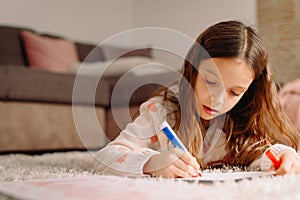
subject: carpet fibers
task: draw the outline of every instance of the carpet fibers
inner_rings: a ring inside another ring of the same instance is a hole
[[[24,184],[24,181],[35,186],[35,190],[34,194],[39,194],[39,189],[43,189],[46,184],[36,186],[35,180],[71,180],[73,184],[73,197],[70,193],[64,193],[62,187],[52,191],[54,193],[60,192],[60,199],[163,199],[240,199],[300,199],[300,175],[290,175],[274,177],[265,177],[241,180],[242,181],[231,181],[207,183],[189,182],[171,179],[149,178],[140,178],[136,179],[123,177],[109,176],[102,176],[94,170],[95,161],[91,155],[87,152],[69,152],[65,153],[55,153],[32,156],[20,154],[0,155],[0,184]],[[41,199],[39,195],[34,196],[33,193],[29,196],[24,195],[14,196],[2,191],[0,198],[7,199]],[[44,196],[42,199],[52,199],[48,194],[47,198]],[[81,193],[76,193],[76,191],[81,191]],[[40,190],[41,194],[44,190]]]

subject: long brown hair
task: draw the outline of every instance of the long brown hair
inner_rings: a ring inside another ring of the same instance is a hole
[[[299,138],[298,133],[282,110],[278,100],[276,87],[268,63],[268,57],[264,46],[261,39],[255,29],[238,21],[226,21],[215,24],[204,31],[196,40],[194,44],[190,49],[184,61],[182,71],[182,77],[179,83],[179,98],[176,98],[174,94],[167,89],[159,93],[164,96],[164,101],[170,103],[174,106],[174,110],[169,116],[175,116],[175,126],[173,127],[192,155],[196,157],[202,168],[206,167],[202,162],[201,157],[205,132],[204,128],[195,112],[195,96],[194,91],[196,79],[198,75],[198,68],[201,61],[208,58],[237,58],[244,59],[254,71],[255,75],[254,79],[247,91],[235,106],[231,110],[226,113],[223,130],[226,134],[230,160],[229,164],[234,165],[247,166],[253,161],[259,157],[270,144],[281,143],[292,147],[297,150]]]

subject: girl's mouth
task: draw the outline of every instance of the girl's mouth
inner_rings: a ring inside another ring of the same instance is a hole
[[[203,109],[207,114],[211,115],[218,112],[218,111],[204,105],[203,104]]]

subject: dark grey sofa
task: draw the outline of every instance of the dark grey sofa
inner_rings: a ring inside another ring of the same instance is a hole
[[[98,82],[98,86],[95,98],[95,105],[87,98],[83,96],[75,102],[76,106],[86,110],[91,109],[95,106],[98,120],[107,137],[100,141],[92,141],[87,144],[83,144],[76,129],[73,117],[72,108],[72,98],[75,74],[54,73],[48,71],[32,69],[28,65],[24,48],[20,35],[20,30],[25,30],[35,31],[26,27],[20,27],[6,26],[2,25],[0,28],[0,134],[1,138],[0,143],[0,152],[33,151],[47,151],[68,150],[92,148],[93,149],[98,149],[117,136],[122,128],[124,128],[129,119],[123,121],[123,124],[116,125],[111,110],[111,95],[115,85],[120,77],[112,77],[108,76]],[[136,76],[132,76],[126,77],[126,84],[121,87],[118,100],[113,104],[122,112],[127,109],[126,99],[128,99],[128,88],[133,85],[142,83],[146,80],[162,80],[166,83],[174,81],[177,77],[177,73],[165,73],[167,74],[152,75],[140,77]],[[160,86],[157,84],[146,84],[136,90],[130,98],[130,111],[132,115],[138,111],[138,106],[150,96],[153,91]],[[96,45],[75,41],[76,47],[80,61],[84,61],[89,53],[96,47]],[[132,51],[122,56],[142,56],[151,57],[151,48],[144,48]],[[97,47],[97,51],[93,51],[93,55],[89,57],[90,61],[104,61],[107,59],[105,53],[101,48]],[[80,78],[85,84],[86,89],[88,90],[96,77],[81,76]],[[87,118],[87,124],[83,133],[93,135],[93,129],[89,126]],[[59,37],[52,35],[45,35],[48,37]]]

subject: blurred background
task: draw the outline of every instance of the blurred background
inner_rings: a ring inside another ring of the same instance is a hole
[[[256,26],[259,28],[270,54],[271,65],[276,73],[276,79],[281,82],[286,82],[294,79],[300,76],[300,58],[298,55],[300,51],[300,0],[287,0],[283,1],[277,0],[228,0],[224,1],[216,0],[190,0],[186,1],[176,0],[78,0],[28,0],[24,1],[18,0],[0,0],[1,5],[0,10],[0,24],[13,24],[27,26],[31,27],[38,31],[60,34],[76,40],[98,43],[120,32],[139,27],[151,26],[169,28],[180,32],[194,38],[208,26],[221,20],[238,19],[250,25]],[[125,42],[116,42],[120,45],[134,45],[134,39]]]
[[[256,0],[246,0],[242,1],[236,0],[229,0],[225,1],[215,0],[190,0],[186,1],[176,0],[111,0],[30,0],[23,1],[19,0],[1,0],[0,17],[0,23],[16,24],[30,26],[42,31],[47,31],[62,34],[77,39],[88,41],[99,42],[119,32],[138,27],[151,26],[155,26],[173,29],[188,35],[194,38],[205,28],[215,22],[226,19],[238,18],[251,24],[256,24],[257,21]]]
[[[226,20],[239,20],[258,29],[269,53],[269,58],[278,86],[286,86],[280,93],[282,106],[300,132],[300,55],[300,0],[189,0],[185,1],[179,0],[25,0],[0,0],[0,64],[0,137],[0,151],[82,149],[82,136],[89,142],[85,147],[97,148],[106,143],[106,136],[111,140],[115,138],[138,110],[139,106],[156,88],[157,84],[144,84],[174,81],[178,73],[171,70],[163,72],[161,66],[156,67],[156,73],[153,65],[126,79],[124,84],[118,84],[119,89],[115,99],[117,104],[113,104],[112,92],[116,89],[115,85],[123,75],[136,66],[148,63],[161,63],[179,70],[183,60],[174,54],[156,49],[155,42],[162,42],[181,47],[186,51],[190,45],[184,46],[181,38],[167,34],[149,39],[152,35],[139,38],[132,35],[118,39],[117,35],[134,31],[128,31],[146,27],[159,27],[194,39],[210,25]],[[86,70],[85,84],[92,84],[99,70],[105,70],[108,63],[124,50],[131,53],[111,65],[109,73],[103,80],[94,84],[100,86],[92,94],[96,93],[96,109],[97,117],[89,114],[94,112],[94,105],[91,106],[86,90],[94,90],[90,85],[84,85],[78,96],[82,98],[78,105],[72,106],[74,81],[79,65]],[[74,108],[79,109],[82,119],[74,122]],[[108,48],[94,48],[99,44],[105,42],[112,45]],[[91,55],[90,62],[85,62],[91,49],[95,50]],[[98,121],[106,135],[99,133]],[[20,31],[28,28],[32,33]],[[80,138],[77,132],[83,133]],[[291,82],[297,78],[299,82]],[[140,51],[130,51],[136,48]],[[83,127],[79,128],[79,121]],[[135,92],[131,94],[133,87]]]

